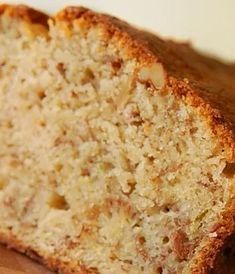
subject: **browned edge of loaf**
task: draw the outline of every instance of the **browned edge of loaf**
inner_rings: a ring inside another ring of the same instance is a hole
[[[98,14],[82,7],[68,7],[59,13],[52,20],[64,22],[69,25],[77,20],[82,18],[86,23],[91,26],[99,24],[103,29],[108,38],[114,36],[127,51],[131,58],[137,59],[141,66],[146,65],[150,65],[156,62],[162,63],[165,69],[165,73],[167,85],[171,87],[173,93],[190,105],[197,108],[204,116],[207,120],[214,133],[217,134],[222,144],[228,152],[228,161],[235,162],[235,114],[232,109],[235,108],[235,66],[226,65],[216,60],[201,55],[192,50],[187,44],[178,44],[171,41],[164,41],[152,34],[147,32],[135,29],[126,23],[116,18],[106,15]],[[208,239],[207,245],[198,257],[190,273],[195,274],[207,274],[213,266],[214,261],[226,238],[230,235],[235,232],[235,202],[233,199],[230,205],[222,215],[213,232],[217,232],[217,237]],[[91,269],[89,269],[82,265],[77,270],[78,266],[72,262],[66,264],[54,257],[49,257],[42,255],[39,256],[36,252],[25,246],[13,235],[0,235],[0,241],[6,244],[10,247],[25,253],[48,266],[51,269],[58,270],[62,273],[78,273],[85,274],[96,273]],[[0,15],[5,12],[12,17],[20,19],[33,24],[40,24],[47,26],[48,17],[42,13],[22,5],[18,6],[0,5]],[[225,83],[231,81],[231,85]],[[233,96],[231,101],[229,95]]]
[[[47,27],[48,29],[48,20],[49,16],[44,13],[36,10],[32,8],[28,7],[24,5],[19,5],[15,6],[6,4],[0,4],[0,15],[4,14],[2,13],[7,13],[9,16],[23,20],[30,23],[36,24],[40,24]]]

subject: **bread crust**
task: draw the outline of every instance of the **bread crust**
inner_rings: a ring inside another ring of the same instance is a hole
[[[40,24],[48,28],[48,24],[47,22],[49,17],[44,13],[36,10],[27,6],[23,5],[19,5],[15,6],[4,4],[0,4],[0,15],[5,14],[6,14],[11,17],[19,19],[29,23],[36,24]]]
[[[233,202],[229,208],[223,213],[221,219],[211,231],[211,234],[215,232],[217,236],[215,237],[209,238],[205,248],[204,248],[200,254],[196,259],[191,268],[190,271],[191,274],[206,274],[211,273],[211,271],[214,267],[215,260],[217,255],[221,250],[227,238],[234,233],[235,229],[235,205],[234,200]]]
[[[76,23],[78,19],[83,19],[85,24],[92,26],[97,24],[101,25],[107,37],[115,37],[126,49],[131,58],[135,58],[139,62],[140,66],[150,66],[155,63],[162,63],[165,71],[167,85],[174,94],[188,104],[198,109],[210,126],[213,132],[218,136],[221,143],[227,153],[227,162],[235,162],[235,70],[235,66],[224,64],[212,58],[206,57],[197,53],[187,44],[180,44],[170,41],[164,41],[149,32],[138,30],[118,19],[107,15],[98,14],[82,7],[69,7],[58,13],[52,20],[59,22],[64,22],[70,26]],[[212,232],[216,232],[217,237],[213,238],[208,237],[207,245],[196,259],[190,270],[190,274],[208,274],[213,267],[214,261],[226,238],[235,232],[235,201],[233,196],[230,203],[225,212],[221,213],[221,218]],[[44,254],[38,254],[18,240],[14,235],[1,235],[0,236],[0,242],[4,243],[10,247],[26,254],[32,258],[44,264],[51,269],[64,273],[76,273],[85,274],[98,273],[83,266],[74,265],[71,263],[64,263],[56,258],[49,257]],[[0,16],[7,13],[10,16],[32,24],[40,24],[48,28],[47,20],[48,16],[25,6],[18,6],[0,5]]]

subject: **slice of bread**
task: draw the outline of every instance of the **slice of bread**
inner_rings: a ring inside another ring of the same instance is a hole
[[[96,13],[84,8],[67,8],[50,20],[44,15],[23,6],[4,6],[0,8],[0,211],[0,233],[1,241],[39,260],[60,273],[103,274],[123,273],[170,274],[176,273],[193,274],[207,274],[214,268],[214,261],[226,240],[235,232],[235,204],[234,200],[235,170],[235,67],[198,54],[187,45],[163,40],[147,32],[135,29],[116,18]]]

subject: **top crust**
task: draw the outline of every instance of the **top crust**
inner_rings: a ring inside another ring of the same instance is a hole
[[[11,17],[15,18],[20,19],[29,23],[38,24],[43,25],[43,26],[48,28],[48,26],[47,22],[49,17],[47,15],[32,8],[30,8],[24,5],[13,6],[5,4],[1,4],[3,5],[0,5],[0,15],[4,14],[2,13],[6,14]]]

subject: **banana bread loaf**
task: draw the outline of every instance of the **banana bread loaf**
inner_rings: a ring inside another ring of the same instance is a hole
[[[188,274],[207,274],[213,271],[215,259],[226,240],[235,232],[235,67],[198,54],[187,45],[163,40],[145,31],[135,29],[126,23],[110,16],[99,14],[82,7],[68,7],[52,18],[24,6],[1,5],[0,10],[0,237],[2,242],[42,262],[59,273],[104,274],[124,273],[167,274],[181,273]]]

